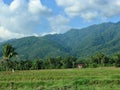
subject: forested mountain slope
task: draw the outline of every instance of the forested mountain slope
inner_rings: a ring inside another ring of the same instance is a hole
[[[106,54],[111,54],[115,53],[120,52],[120,22],[116,23],[103,23],[98,25],[94,25],[81,29],[72,29],[69,31],[63,34],[48,35],[41,37],[27,37],[19,39],[10,40],[6,42],[11,44],[16,48],[18,53],[19,53],[19,57],[27,59],[32,59],[37,57],[44,58],[49,57],[66,56],[72,55],[78,57],[82,57],[84,58],[94,54],[97,52],[103,52]],[[2,46],[1,44],[0,47]]]

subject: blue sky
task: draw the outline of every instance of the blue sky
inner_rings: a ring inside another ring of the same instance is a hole
[[[6,40],[14,38],[19,38],[29,36],[39,36],[49,34],[61,33],[65,33],[66,32],[72,28],[82,28],[95,24],[97,24],[105,22],[118,22],[120,19],[120,0],[0,0],[0,40]]]

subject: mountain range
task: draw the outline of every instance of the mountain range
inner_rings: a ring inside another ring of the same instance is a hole
[[[107,22],[109,23],[104,23],[90,26],[82,29],[72,29],[67,32],[63,34],[45,35],[47,36],[37,37],[33,37],[35,36],[21,38],[19,39],[15,39],[4,42],[5,43],[9,43],[13,45],[18,53],[18,55],[20,58],[29,59],[33,59],[38,57],[41,58],[52,57],[63,56],[73,56],[81,58],[85,58],[90,56],[98,52],[102,52],[109,55],[120,52],[120,22],[115,23]],[[2,44],[0,44],[0,49],[2,48]],[[2,55],[1,52],[0,55]]]

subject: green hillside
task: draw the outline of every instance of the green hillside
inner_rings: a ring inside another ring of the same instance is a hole
[[[66,42],[67,45],[72,48],[72,53],[73,51],[76,56],[84,56],[89,55],[88,56],[99,51],[99,52],[103,52],[109,54],[116,53],[114,52],[119,52],[119,48],[120,42],[119,43],[120,37],[120,23],[102,23],[104,24],[95,25],[79,30],[72,30],[66,33],[64,36],[68,36],[65,38],[70,38]]]
[[[63,34],[48,35],[41,37],[26,37],[24,38],[7,41],[6,43],[10,43],[16,48],[20,58],[31,59],[38,57],[43,58],[50,57],[65,56],[72,55],[78,57],[84,58],[94,54],[97,52],[103,52],[106,54],[111,54],[116,53],[120,51],[120,22],[116,23],[104,23],[97,25],[93,25],[86,28],[80,29],[72,29],[69,31]],[[0,48],[2,46],[1,44]]]

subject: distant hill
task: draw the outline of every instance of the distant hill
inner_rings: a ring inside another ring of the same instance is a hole
[[[94,54],[97,52],[103,52],[106,54],[111,54],[115,53],[120,52],[120,22],[116,23],[104,23],[96,25],[94,25],[81,29],[72,29],[69,31],[63,34],[48,35],[41,37],[27,37],[19,39],[12,40],[5,42],[11,44],[16,48],[18,53],[19,53],[19,57],[27,59],[32,59],[37,57],[44,58],[49,57],[66,56],[72,55],[73,56],[84,58]],[[1,44],[0,47],[2,46]]]

